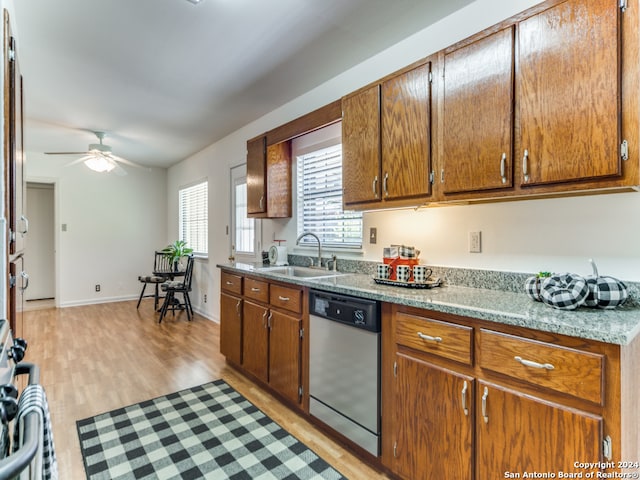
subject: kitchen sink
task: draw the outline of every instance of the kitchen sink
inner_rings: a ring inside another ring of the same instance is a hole
[[[276,267],[263,267],[255,269],[259,271],[292,277],[307,278],[319,278],[332,277],[344,275],[344,273],[329,270],[298,266],[278,266]]]

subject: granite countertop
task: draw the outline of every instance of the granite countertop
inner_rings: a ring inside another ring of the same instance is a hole
[[[347,273],[332,277],[316,278],[304,278],[287,276],[281,273],[270,272],[268,268],[256,268],[256,265],[236,263],[234,264],[218,264],[219,268],[250,274],[312,288],[437,311],[570,336],[621,345],[629,344],[640,331],[640,308],[634,305],[628,306],[624,305],[613,310],[582,308],[572,311],[558,310],[530,299],[526,294],[482,288],[474,288],[450,285],[429,289],[411,289],[377,284],[369,274]]]

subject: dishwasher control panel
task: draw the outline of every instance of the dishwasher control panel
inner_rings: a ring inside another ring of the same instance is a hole
[[[310,290],[310,314],[349,325],[354,327],[376,332],[380,332],[380,313],[379,302],[373,300],[314,290]]]

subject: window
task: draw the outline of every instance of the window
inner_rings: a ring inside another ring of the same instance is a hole
[[[234,185],[235,211],[234,226],[234,243],[236,252],[242,254],[251,254],[255,253],[255,219],[247,217],[247,186],[246,177],[236,181]]]
[[[207,256],[208,250],[208,182],[206,181],[179,189],[179,239],[185,241],[189,247],[194,250],[194,254]]]
[[[260,222],[252,218],[247,218],[247,197],[246,164],[242,164],[231,168],[231,181],[230,185],[231,197],[231,218],[230,253],[235,256],[237,260],[256,260],[258,252],[260,252],[260,236],[261,238]]]
[[[331,247],[361,248],[363,231],[362,220],[362,213],[353,211],[343,211],[342,204],[342,146],[338,144],[302,155],[297,158],[298,199],[298,235],[307,230],[316,233],[324,245]],[[315,243],[315,238],[304,237],[300,244]]]

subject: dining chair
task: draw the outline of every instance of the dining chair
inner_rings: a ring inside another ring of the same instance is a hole
[[[160,316],[158,322],[159,324],[165,316],[167,311],[171,309],[175,316],[175,310],[185,310],[190,322],[193,315],[193,311],[189,295],[191,287],[193,273],[194,259],[193,255],[189,255],[183,277],[178,280],[172,280],[166,281],[159,286],[165,294],[164,301],[160,310]],[[183,302],[180,302],[175,296],[176,293],[181,293],[183,296]]]
[[[138,277],[138,280],[143,283],[143,287],[136,308],[139,308],[142,298],[154,296],[154,310],[158,310],[159,297],[159,285],[167,281],[172,275],[174,273],[172,263],[170,258],[160,251],[156,251],[154,255],[154,264],[152,273],[149,275],[143,275]],[[152,294],[144,295],[146,287],[149,284],[154,285],[154,293]]]

